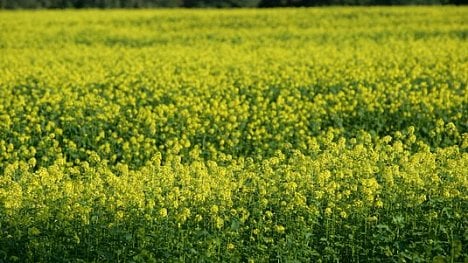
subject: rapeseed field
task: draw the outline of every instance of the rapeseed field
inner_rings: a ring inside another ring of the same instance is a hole
[[[335,7],[302,9],[162,10],[0,11],[0,262],[467,262],[468,258],[468,41],[468,7],[402,7],[342,8]]]

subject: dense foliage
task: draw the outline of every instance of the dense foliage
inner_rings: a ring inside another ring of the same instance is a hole
[[[42,11],[0,12],[0,262],[271,262],[360,262],[462,262],[468,260],[468,176],[468,53],[466,8],[439,7],[435,8],[345,8],[286,10]]]
[[[19,8],[129,8],[180,7],[215,7],[219,8],[228,7],[283,7],[287,6],[291,7],[306,6],[341,5],[429,5],[452,4],[466,4],[466,0],[40,0],[0,0],[0,8],[14,9]]]

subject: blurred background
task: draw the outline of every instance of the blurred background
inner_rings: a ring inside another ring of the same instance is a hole
[[[65,8],[148,8],[161,7],[165,8],[174,7],[185,7],[192,8],[213,7],[217,8],[230,7],[300,7],[315,6],[338,5],[432,5],[449,4],[456,5],[467,4],[468,0],[0,0],[0,8],[5,9],[24,9],[47,8],[54,8],[58,9]]]

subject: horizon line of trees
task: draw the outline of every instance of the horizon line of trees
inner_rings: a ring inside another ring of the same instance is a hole
[[[339,5],[441,5],[446,4],[459,5],[463,5],[467,4],[468,0],[0,0],[0,9],[33,9],[48,8],[53,9],[76,8],[144,8],[167,7],[184,7],[191,8],[214,7],[218,8],[231,7],[305,7],[316,6]]]

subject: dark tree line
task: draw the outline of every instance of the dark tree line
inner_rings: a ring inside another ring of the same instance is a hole
[[[294,6],[292,7],[309,6],[338,5],[396,5],[419,4],[454,4],[458,5],[463,4],[467,4],[468,0],[0,0],[0,8],[7,9],[28,8],[140,8],[163,7],[256,7],[283,7]]]
[[[458,5],[462,4],[466,4],[468,0],[263,0],[259,2],[259,7],[299,7],[335,5],[429,5],[452,4]]]

